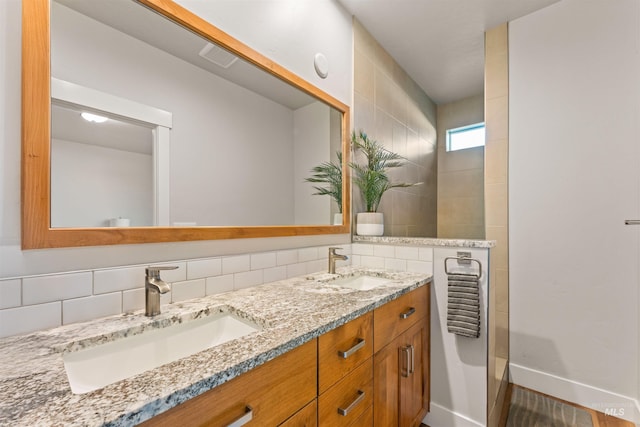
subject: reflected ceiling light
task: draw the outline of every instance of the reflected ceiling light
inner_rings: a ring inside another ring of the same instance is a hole
[[[90,122],[99,123],[107,122],[108,118],[103,116],[92,114],[93,113],[82,112],[81,115],[82,118]]]

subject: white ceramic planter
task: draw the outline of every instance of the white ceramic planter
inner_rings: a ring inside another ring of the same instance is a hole
[[[342,213],[336,213],[334,214],[333,225],[342,225],[343,223],[343,218]]]
[[[373,212],[363,212],[357,214],[356,221],[356,231],[357,235],[366,236],[382,236],[384,232],[384,228],[383,213]]]

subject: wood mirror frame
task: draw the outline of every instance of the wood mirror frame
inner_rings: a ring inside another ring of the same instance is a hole
[[[50,58],[50,0],[23,0],[22,37],[22,137],[21,191],[22,249],[28,249],[187,241],[334,234],[350,233],[350,177],[348,168],[350,148],[349,129],[349,107],[336,99],[170,0],[135,0],[140,4],[149,8],[176,23],[225,48],[256,66],[331,106],[342,113],[341,133],[343,160],[343,225],[259,226],[140,227],[120,228],[52,228],[50,209],[51,204],[50,159],[51,135],[50,91],[51,81]]]

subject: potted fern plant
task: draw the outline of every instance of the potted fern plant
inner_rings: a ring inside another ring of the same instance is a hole
[[[326,186],[316,186],[312,187],[317,191],[314,195],[328,195],[334,200],[337,205],[339,213],[335,214],[333,222],[334,225],[342,225],[342,151],[336,151],[337,164],[330,161],[321,163],[310,170],[313,174],[310,178],[306,178],[305,181],[313,183],[317,183],[326,184]]]
[[[366,133],[361,130],[357,133],[353,131],[351,140],[355,152],[363,154],[363,164],[353,162],[349,164],[353,171],[353,183],[359,188],[366,210],[357,214],[356,221],[356,231],[357,235],[382,236],[384,232],[384,222],[382,213],[377,212],[381,199],[385,192],[392,188],[416,186],[420,183],[392,182],[388,174],[389,169],[401,167],[406,163],[406,159],[396,153],[389,151],[376,141],[368,137]]]

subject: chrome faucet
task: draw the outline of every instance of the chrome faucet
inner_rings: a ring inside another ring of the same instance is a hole
[[[337,260],[347,260],[348,258],[346,255],[336,254],[336,250],[342,250],[342,248],[338,247],[330,247],[329,250],[329,265],[328,269],[330,274],[335,274],[335,265]]]
[[[178,266],[161,266],[159,267],[150,267],[145,269],[146,276],[145,279],[145,316],[152,317],[150,316],[155,316],[161,313],[160,299],[160,295],[170,291],[169,285],[160,278],[160,270],[173,270],[178,268]]]

